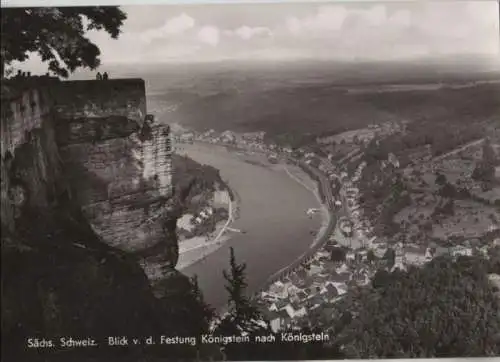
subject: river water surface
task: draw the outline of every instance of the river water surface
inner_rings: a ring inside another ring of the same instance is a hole
[[[235,189],[241,198],[240,217],[230,226],[247,232],[245,233],[232,233],[229,241],[216,251],[197,263],[182,269],[183,273],[189,276],[197,275],[200,287],[207,302],[215,308],[222,308],[227,300],[227,293],[224,288],[223,270],[229,267],[229,246],[234,247],[237,262],[244,262],[247,266],[247,279],[249,292],[256,292],[270,276],[296,259],[310,246],[314,238],[310,231],[317,231],[321,226],[321,216],[317,215],[310,219],[306,214],[306,209],[318,207],[318,201],[314,194],[289,176],[282,168],[260,166],[257,162],[249,163],[233,152],[228,152],[224,147],[200,144],[182,145],[179,153],[186,154],[197,162],[210,165],[220,170],[222,178],[229,183],[230,187]]]

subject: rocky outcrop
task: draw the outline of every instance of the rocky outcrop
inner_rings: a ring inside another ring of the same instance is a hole
[[[136,252],[161,247],[163,258],[174,268],[177,261],[177,241],[168,237],[176,230],[170,229],[169,216],[172,212],[172,182],[170,133],[168,126],[154,124],[154,120],[146,116],[144,97],[144,82],[139,80],[100,82],[69,82],[57,91],[55,111],[57,140],[63,161],[67,169],[67,175],[85,215],[95,231],[106,243],[125,251]]]
[[[24,90],[5,101],[11,113],[2,113],[1,211],[2,215],[2,361],[113,361],[117,355],[124,355],[119,360],[147,361],[162,360],[190,360],[200,352],[190,346],[144,350],[140,347],[108,350],[103,340],[109,336],[197,335],[206,327],[201,317],[194,312],[198,302],[191,294],[191,285],[188,279],[174,269],[177,259],[177,250],[175,201],[171,196],[171,167],[168,157],[170,150],[168,128],[146,122],[143,80],[91,84],[70,82],[54,87],[42,97],[31,97],[32,89]],[[27,348],[27,338],[56,339],[61,337],[92,338],[103,341],[99,349],[73,352],[59,349],[31,350]],[[153,289],[138,261],[148,257],[160,258],[167,278],[155,283]],[[37,102],[51,97],[56,106],[42,107]]]
[[[53,200],[57,192],[58,184],[61,180],[61,165],[55,139],[54,127],[50,115],[50,103],[44,95],[46,91],[41,83],[38,88],[33,88],[31,84],[10,84],[2,81],[1,148],[1,215],[2,231],[14,231],[16,216],[22,207],[41,209],[46,208]]]
[[[196,348],[183,346],[165,349],[141,348],[112,349],[107,347],[107,336],[140,337],[166,335],[197,335],[200,331],[202,320],[196,324],[183,322],[193,318],[192,307],[196,302],[190,292],[190,282],[179,273],[173,274],[170,282],[156,288],[163,288],[160,299],[154,295],[144,273],[132,256],[101,242],[87,223],[84,216],[67,204],[60,203],[58,208],[48,209],[43,213],[25,211],[18,220],[19,232],[14,234],[6,233],[2,236],[2,361],[66,361],[78,356],[94,356],[96,361],[108,361],[110,356],[122,355],[130,360],[139,360],[139,358],[163,356],[169,360],[190,360],[197,354]],[[84,338],[91,337],[99,343],[99,347],[82,351],[58,348],[37,350],[27,348],[27,338],[52,339],[58,346],[60,337]]]
[[[84,214],[94,230],[105,243],[125,251],[135,252],[162,247],[162,259],[173,268],[177,261],[177,241],[171,237],[175,232],[175,225],[172,221],[172,179],[170,131],[168,126],[157,124],[146,114],[145,89],[144,81],[140,79],[125,79],[121,80],[60,82],[48,79],[38,81],[27,79],[22,83],[2,81],[2,177],[2,201],[2,222],[11,229],[14,224],[13,203],[29,203],[30,207],[46,207],[56,192],[56,183],[64,179],[59,172],[63,164],[69,186],[63,191],[70,191],[75,202],[81,206]],[[13,91],[4,93],[4,87]]]

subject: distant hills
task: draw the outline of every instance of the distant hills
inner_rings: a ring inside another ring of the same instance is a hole
[[[174,76],[179,73],[194,72],[207,75],[211,74],[238,73],[248,75],[277,76],[295,79],[317,77],[326,72],[336,76],[334,81],[351,85],[356,83],[391,82],[404,82],[421,80],[432,81],[437,77],[448,75],[452,78],[464,76],[469,79],[471,76],[489,74],[494,77],[500,77],[500,55],[454,55],[452,56],[439,56],[411,59],[398,59],[386,61],[362,60],[342,61],[330,59],[320,59],[316,58],[284,61],[252,60],[227,60],[207,62],[153,62],[141,64],[112,63],[104,64],[101,68],[115,77],[143,77],[147,80],[150,76],[161,74]],[[95,73],[87,70],[79,70],[72,77],[76,79],[94,78]]]

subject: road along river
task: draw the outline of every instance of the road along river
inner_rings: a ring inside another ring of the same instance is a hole
[[[224,306],[227,300],[227,294],[224,288],[223,270],[229,267],[229,246],[234,247],[237,261],[246,263],[248,288],[250,293],[258,290],[269,276],[296,260],[313,242],[315,236],[310,233],[319,231],[322,221],[320,212],[309,219],[305,212],[310,208],[319,208],[318,201],[312,192],[288,175],[284,167],[272,165],[265,162],[247,162],[246,157],[234,152],[227,151],[225,147],[196,143],[183,145],[177,152],[188,156],[200,163],[210,165],[220,170],[221,176],[238,194],[241,200],[239,218],[230,224],[232,228],[241,230],[245,233],[229,233],[230,239],[219,248],[201,260],[189,266],[182,268],[182,272],[189,276],[197,275],[200,287],[207,302],[218,309]]]

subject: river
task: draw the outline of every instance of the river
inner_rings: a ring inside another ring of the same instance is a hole
[[[207,302],[217,309],[222,308],[227,300],[227,293],[224,288],[223,270],[229,267],[229,246],[234,247],[237,262],[247,264],[247,280],[249,293],[255,292],[274,273],[291,263],[303,253],[313,242],[312,230],[318,231],[321,226],[321,215],[319,214],[310,219],[305,213],[307,209],[318,207],[318,201],[314,195],[286,173],[284,169],[262,166],[255,162],[249,163],[235,153],[226,151],[223,147],[199,144],[182,146],[181,154],[186,154],[197,162],[210,165],[220,170],[222,178],[237,191],[241,199],[240,217],[230,226],[247,232],[245,233],[232,233],[229,241],[204,259],[183,269],[183,273],[189,276],[197,275],[200,287]]]

